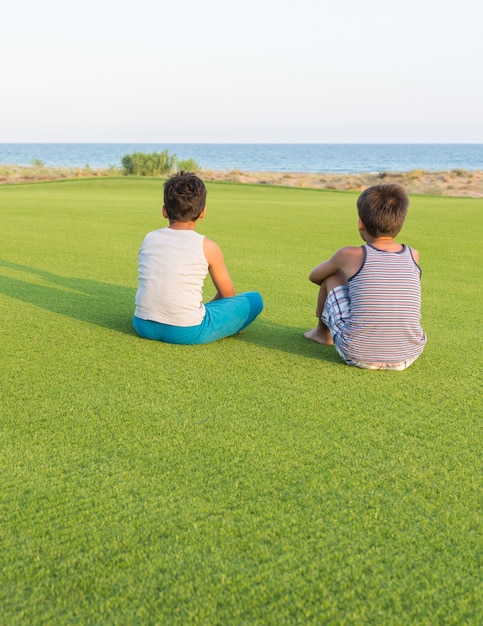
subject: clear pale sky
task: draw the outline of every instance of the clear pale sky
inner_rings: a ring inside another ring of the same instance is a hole
[[[244,0],[238,3],[227,0],[25,0],[3,3],[0,15],[0,142],[178,142],[371,143],[388,142],[483,143],[483,2],[479,0],[398,0]]]

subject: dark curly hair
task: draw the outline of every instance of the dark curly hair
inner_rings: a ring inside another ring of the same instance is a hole
[[[168,179],[164,185],[164,204],[169,220],[173,222],[188,222],[197,220],[205,208],[207,192],[205,185],[201,179],[195,174],[191,172],[180,171]]]

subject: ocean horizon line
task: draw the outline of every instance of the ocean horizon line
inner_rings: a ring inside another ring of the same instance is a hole
[[[245,171],[354,173],[358,172],[427,170],[434,171],[443,171],[455,169],[483,170],[483,144],[475,143],[460,144],[456,143],[252,143],[187,143],[97,142],[40,142],[34,143],[25,142],[21,143],[0,143],[0,163],[23,165],[38,163],[54,167],[82,167],[88,165],[93,168],[120,167],[122,156],[134,152],[153,152],[166,151],[180,160],[193,160],[201,169],[219,171],[229,169]]]
[[[258,145],[267,146],[303,146],[307,145],[312,146],[483,146],[483,142],[378,142],[210,142],[172,141],[67,141],[20,141],[16,142],[0,142],[0,146],[15,145],[164,145],[206,145],[213,146],[217,145],[228,146],[232,145],[237,146]]]

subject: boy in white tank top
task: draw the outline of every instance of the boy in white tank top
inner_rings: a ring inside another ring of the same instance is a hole
[[[368,188],[359,197],[357,203],[359,218],[358,226],[360,234],[366,245],[359,247],[346,247],[339,250],[328,260],[318,265],[310,274],[309,279],[320,287],[316,312],[318,325],[304,334],[305,338],[326,345],[334,345],[341,357],[350,365],[370,369],[404,370],[413,363],[421,353],[426,342],[426,337],[420,325],[420,307],[421,303],[419,255],[417,251],[394,241],[406,218],[409,202],[406,192],[400,185],[386,184]]]
[[[133,326],[138,334],[144,338],[179,344],[196,344],[207,343],[238,333],[251,323],[264,308],[260,293],[252,292],[235,295],[234,287],[224,261],[223,254],[216,243],[195,232],[197,221],[205,216],[207,188],[199,177],[189,172],[178,172],[165,183],[163,217],[169,220],[169,226],[149,233],[145,238],[138,256],[139,266],[139,278]],[[217,290],[216,295],[210,303],[203,304],[202,297],[203,282],[208,272]]]

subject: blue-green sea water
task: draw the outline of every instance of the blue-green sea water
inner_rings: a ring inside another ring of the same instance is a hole
[[[34,159],[39,159],[47,166],[84,167],[103,168],[113,165],[120,166],[122,156],[135,151],[150,152],[168,150],[170,154],[176,154],[179,159],[193,159],[204,169],[278,172],[345,173],[396,171],[402,172],[417,169],[436,171],[457,169],[483,170],[483,144],[197,144],[69,143],[16,144],[0,143],[0,164],[30,165]]]

